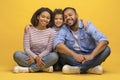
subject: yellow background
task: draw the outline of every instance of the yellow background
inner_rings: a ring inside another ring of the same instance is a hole
[[[43,80],[73,80],[71,79],[78,80],[82,79],[87,80],[110,80],[115,79],[113,80],[118,80],[120,79],[119,75],[120,75],[120,50],[119,52],[120,48],[120,29],[119,31],[120,23],[120,0],[1,0],[0,3],[0,80],[34,80],[38,79]],[[63,75],[61,72],[57,73],[58,72],[52,73],[28,73],[16,74],[12,73],[12,69],[16,64],[13,60],[13,52],[17,50],[23,50],[23,35],[24,27],[26,24],[30,24],[30,20],[32,15],[38,8],[43,7],[48,7],[52,9],[53,10],[56,8],[61,8],[63,9],[68,6],[73,7],[77,10],[79,17],[79,18],[92,21],[97,28],[107,36],[110,42],[109,46],[111,47],[111,52],[112,50],[110,57],[102,64],[104,68],[105,72],[103,75],[84,74],[74,75]]]

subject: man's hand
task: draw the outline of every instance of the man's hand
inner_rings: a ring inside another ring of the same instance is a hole
[[[88,55],[83,55],[84,59],[85,59],[82,63],[86,62],[87,61],[91,60],[95,57],[94,56],[90,54]]]
[[[85,59],[83,55],[81,54],[76,54],[72,57],[78,62],[83,62]]]

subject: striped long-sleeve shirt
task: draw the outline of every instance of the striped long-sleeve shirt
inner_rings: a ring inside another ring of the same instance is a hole
[[[53,45],[53,41],[56,34],[55,30],[54,30],[50,28],[48,28],[44,30],[38,30],[38,29],[34,27],[30,27],[26,33],[24,33],[24,49],[27,54],[30,55],[35,58],[38,54],[39,57],[43,57],[50,53],[50,52],[52,49]]]

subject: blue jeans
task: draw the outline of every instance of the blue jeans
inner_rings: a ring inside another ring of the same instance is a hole
[[[45,64],[44,68],[43,66],[42,68],[37,65],[36,62],[32,63],[33,64],[29,64],[28,65],[27,60],[29,57],[26,53],[20,51],[16,51],[13,56],[14,59],[18,65],[25,67],[29,67],[31,72],[36,72],[40,71],[45,68],[49,68],[47,67],[51,66],[57,62],[58,58],[58,56],[56,52],[52,52],[47,55],[44,57],[43,58]]]
[[[105,59],[110,55],[110,51],[111,52],[109,47],[106,47],[104,51],[103,51],[92,60],[88,61],[86,61],[86,62],[82,64],[81,62],[77,62],[73,57],[67,55],[61,54],[60,55],[59,62],[61,66],[62,64],[62,66],[66,64],[73,66],[77,66],[80,67],[82,73],[83,71],[83,73],[86,72],[89,68],[94,67],[101,64],[101,63],[105,61]],[[76,53],[81,54],[87,54],[84,52],[77,52],[76,50]]]

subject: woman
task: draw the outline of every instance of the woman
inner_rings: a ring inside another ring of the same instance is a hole
[[[43,7],[39,9],[38,9],[33,15],[31,19],[32,26],[30,27],[26,30],[25,29],[24,38],[24,48],[25,52],[18,51],[14,53],[14,59],[19,66],[15,66],[13,71],[17,73],[22,72],[36,72],[40,71],[53,72],[53,68],[52,65],[56,63],[58,59],[58,55],[54,52],[51,52],[53,45],[53,41],[56,33],[53,29],[49,28],[53,25],[51,25],[52,21],[52,12],[49,8],[45,8]]]

